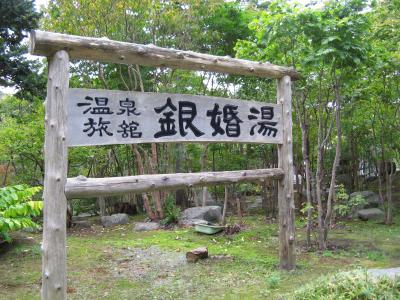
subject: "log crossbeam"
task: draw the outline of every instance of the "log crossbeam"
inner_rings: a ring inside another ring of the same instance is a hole
[[[116,41],[105,38],[101,38],[85,37],[35,30],[30,33],[30,51],[31,55],[50,56],[60,50],[66,50],[69,54],[71,59],[80,59],[122,64],[137,64],[156,67],[165,67],[199,71],[206,71],[224,73],[238,75],[255,76],[265,78],[281,78],[285,76],[290,76],[292,80],[296,80],[300,78],[298,72],[293,68],[275,65],[268,62],[259,62],[233,58],[226,56],[225,57],[167,48],[158,47],[153,45],[146,45]]]
[[[263,169],[234,171],[212,172],[189,173],[161,174],[132,176],[101,178],[87,178],[83,176],[79,176],[74,178],[68,178],[65,188],[66,198],[84,198],[119,195],[127,193],[143,193],[158,190],[171,190],[221,184],[225,184],[245,182],[261,182],[267,179],[281,179],[285,176],[283,170],[279,168],[273,168],[269,169]]]

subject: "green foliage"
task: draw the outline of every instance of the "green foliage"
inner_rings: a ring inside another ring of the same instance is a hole
[[[281,277],[279,273],[278,272],[274,272],[270,274],[269,274],[266,279],[267,284],[270,289],[277,289],[279,286],[281,281]]]
[[[27,32],[32,29],[37,28],[40,14],[35,11],[34,5],[34,1],[30,0],[22,0],[4,1],[0,1],[0,14],[2,17],[0,20],[0,85],[11,86],[16,85],[19,89],[18,96],[22,96],[31,100],[35,97],[44,96],[45,86],[45,80],[43,75],[39,75],[40,64],[27,60],[24,56],[27,52],[27,46],[22,44],[22,40],[27,37]]]
[[[245,39],[250,35],[250,31],[248,25],[255,14],[249,9],[243,10],[237,2],[231,2],[227,3],[222,3],[217,6],[214,12],[206,16],[203,27],[210,33],[205,35],[205,39],[210,48],[211,53],[222,56],[226,55],[235,56],[234,47],[238,39]]]
[[[12,166],[13,183],[26,183],[32,185],[41,185],[44,174],[43,145],[44,139],[44,110],[42,101],[38,99],[31,101],[22,100],[16,97],[6,97],[0,101],[0,162],[9,162]]]
[[[382,299],[399,299],[400,295],[400,278],[393,280],[386,278],[375,279],[370,277],[365,271],[353,271],[355,272],[339,273],[330,277],[324,277],[316,281],[301,288],[294,293],[293,299],[300,300],[311,300],[316,299],[320,300],[341,299],[365,300]]]
[[[180,208],[176,206],[175,202],[175,198],[170,194],[166,198],[164,210],[165,214],[165,218],[163,219],[161,223],[164,224],[169,224],[176,223],[178,220],[180,213]]]
[[[41,187],[29,187],[25,185],[17,185],[1,188],[0,191],[0,238],[10,243],[11,239],[8,232],[28,228],[39,228],[38,224],[32,221],[32,217],[39,216],[43,207],[43,202],[41,201],[33,200],[33,196],[41,190]]]
[[[261,186],[259,185],[254,184],[250,183],[240,183],[242,184],[238,184],[236,191],[243,195],[255,195],[260,193],[261,191]]]
[[[366,199],[360,195],[354,196],[356,197],[351,197],[346,193],[345,188],[343,184],[341,184],[337,186],[336,191],[336,203],[334,207],[334,208],[339,216],[344,217],[349,215],[349,214],[354,208],[361,207],[367,203]]]

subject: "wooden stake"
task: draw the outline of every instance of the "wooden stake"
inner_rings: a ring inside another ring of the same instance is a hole
[[[43,230],[42,257],[42,299],[50,300],[66,299],[67,282],[66,271],[66,220],[67,202],[64,192],[67,176],[67,171],[68,153],[66,141],[66,95],[69,83],[69,56],[66,51],[60,50],[49,58],[49,65],[47,89],[45,124],[45,142],[44,151],[45,167],[44,190],[44,204],[43,217],[44,221]]]
[[[282,169],[285,174],[284,178],[279,181],[278,186],[279,227],[279,239],[280,243],[279,248],[280,264],[280,268],[290,270],[295,268],[295,232],[294,213],[295,211],[293,193],[293,160],[292,137],[292,114],[291,91],[291,81],[289,76],[285,76],[277,82],[277,97],[278,103],[282,104],[283,132],[283,144],[278,146],[278,168]]]

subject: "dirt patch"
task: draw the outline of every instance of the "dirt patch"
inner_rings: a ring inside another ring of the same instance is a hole
[[[111,262],[111,271],[113,276],[133,279],[138,280],[142,279],[145,280],[151,280],[158,284],[163,284],[170,278],[174,277],[178,269],[187,264],[186,260],[185,253],[162,250],[155,246],[151,246],[150,248],[146,249],[128,248],[117,250],[117,254],[112,256],[119,258],[114,258]]]
[[[25,247],[32,246],[36,244],[39,245],[33,237],[29,237],[23,236],[19,233],[12,236],[13,239],[11,243],[4,242],[0,243],[0,257],[1,257],[7,254],[8,252],[15,251],[15,249]],[[20,254],[24,254],[23,251],[22,253],[18,253]],[[26,248],[25,251],[29,251]]]
[[[327,250],[334,252],[339,251],[348,251],[352,250],[361,251],[359,250],[366,251],[375,251],[379,252],[381,250],[371,242],[365,241],[356,241],[352,239],[332,239],[328,241]],[[308,252],[317,251],[318,247],[316,242],[313,243],[311,249],[306,247],[306,241],[299,241],[297,245],[300,252]]]

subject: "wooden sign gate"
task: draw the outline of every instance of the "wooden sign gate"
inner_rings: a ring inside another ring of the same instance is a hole
[[[267,178],[279,180],[278,188],[279,228],[279,246],[280,268],[292,270],[295,266],[295,242],[293,179],[291,81],[300,78],[294,69],[263,63],[144,45],[40,31],[32,31],[30,37],[30,54],[47,56],[49,65],[46,102],[44,159],[45,163],[44,196],[44,218],[42,252],[42,299],[66,299],[67,282],[66,267],[66,218],[67,198],[149,192],[155,190],[254,181],[263,181]],[[67,179],[68,147],[81,145],[129,144],[150,142],[226,142],[271,143],[278,144],[278,168],[268,169],[180,174],[165,174],[102,178],[86,178],[82,176]],[[124,64],[137,64],[149,66],[166,67],[254,76],[277,79],[277,103],[273,104],[202,96],[79,89],[69,89],[69,59],[81,59]]]

